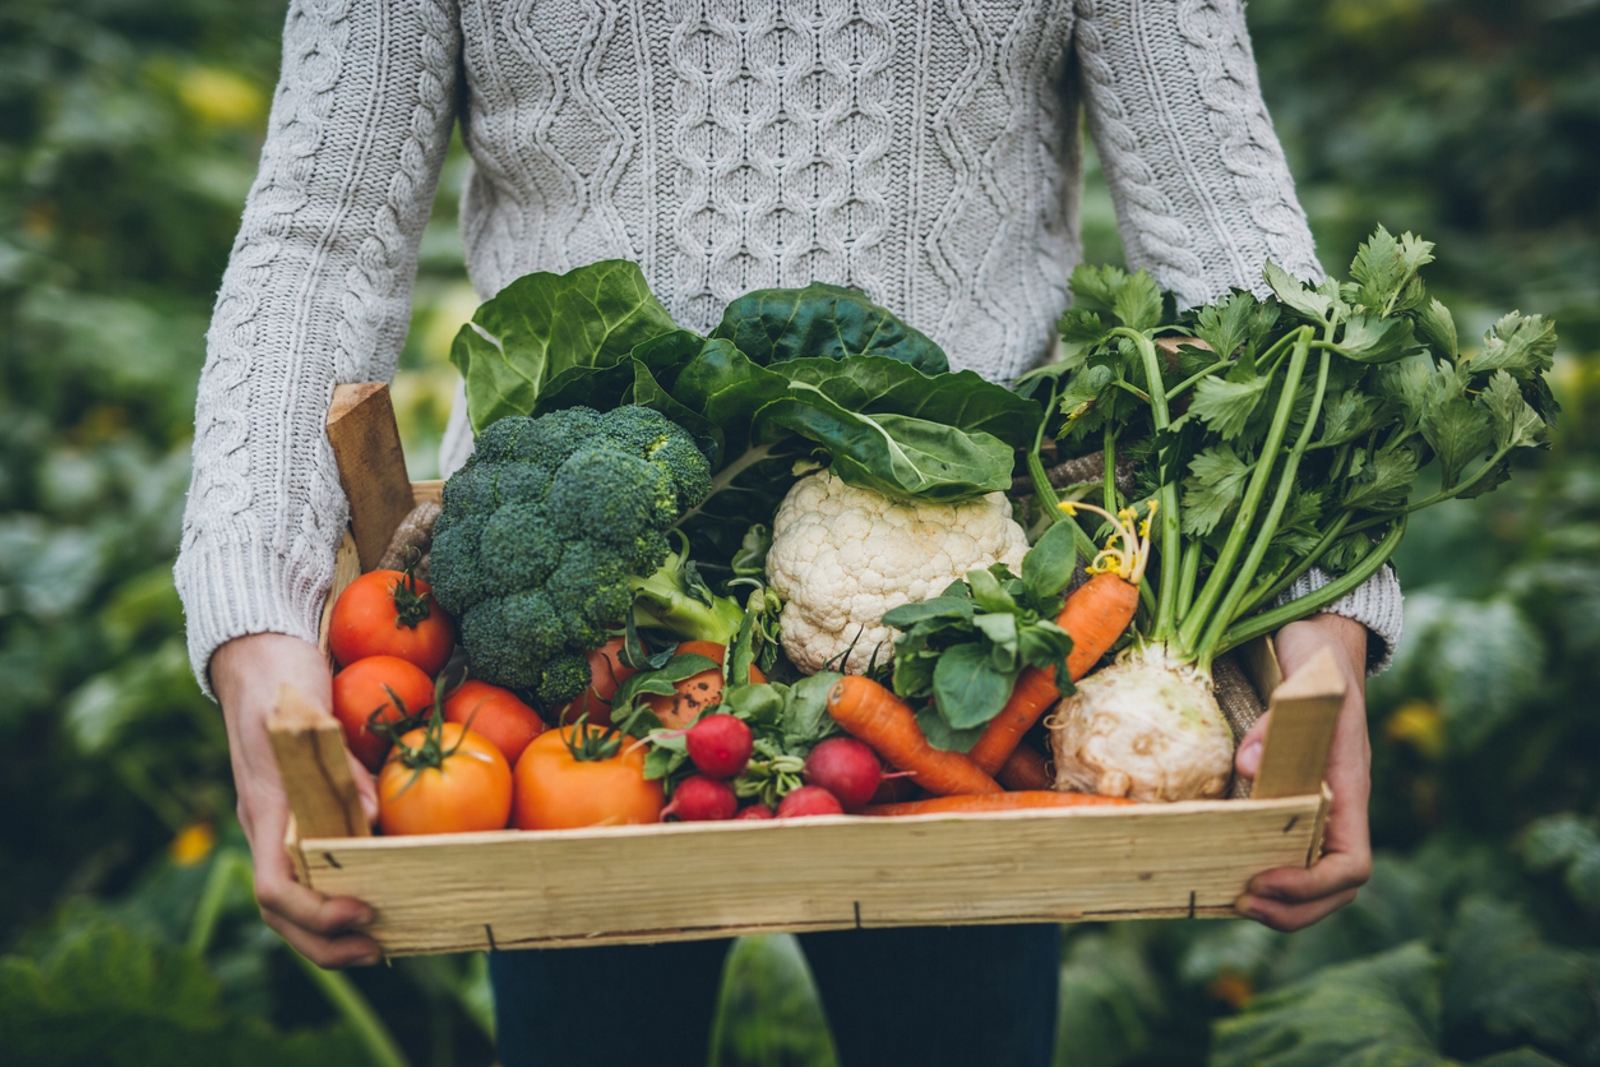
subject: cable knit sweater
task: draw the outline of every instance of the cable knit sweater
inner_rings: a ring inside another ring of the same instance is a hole
[[[1240,0],[554,0],[293,0],[285,26],[283,63],[261,161],[216,304],[199,391],[192,483],[176,577],[187,611],[190,655],[203,685],[211,652],[233,636],[274,631],[313,639],[348,510],[323,425],[335,383],[390,379],[407,330],[417,250],[453,125],[459,122],[474,166],[461,206],[469,277],[484,298],[528,271],[563,271],[606,257],[635,259],[680,325],[706,332],[732,297],[754,288],[824,281],[855,286],[938,340],[954,365],[1006,380],[1045,358],[1079,253],[1080,115],[1085,115],[1114,197],[1127,258],[1191,305],[1258,281],[1267,257],[1303,278],[1320,276],[1307,226],[1261,96]],[[1363,621],[1392,649],[1399,634],[1399,589],[1387,573],[1332,609]],[[468,447],[457,420],[447,464],[458,463]]]

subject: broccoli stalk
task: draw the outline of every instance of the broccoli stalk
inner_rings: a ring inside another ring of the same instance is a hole
[[[634,593],[633,609],[635,624],[641,627],[663,629],[684,640],[702,640],[728,645],[734,641],[744,616],[744,610],[733,598],[714,594],[701,577],[693,561],[689,560],[687,540],[680,531],[673,531],[680,539],[680,550],[669,555],[666,561],[647,578],[637,579],[630,583]]]

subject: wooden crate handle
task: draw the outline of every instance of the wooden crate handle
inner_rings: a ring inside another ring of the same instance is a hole
[[[370,831],[351,769],[340,726],[332,716],[287,683],[279,688],[277,703],[268,721],[268,732],[300,838],[370,836]]]
[[[1346,693],[1346,683],[1330,651],[1324,649],[1309,663],[1287,678],[1272,693],[1268,710],[1271,716],[1260,765],[1250,796],[1255,799],[1318,794],[1321,788],[1338,714]]]
[[[391,535],[414,506],[412,486],[408,476],[389,389],[385,382],[336,385],[327,420],[327,430],[350,509],[350,525],[362,572],[373,570],[386,551]]]

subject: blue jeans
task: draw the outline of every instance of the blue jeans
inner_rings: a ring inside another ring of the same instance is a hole
[[[800,935],[800,941],[814,976],[842,1067],[940,1067],[1049,1067],[1054,1044],[1059,980],[1059,928],[1053,925],[855,930]],[[679,1067],[706,1067],[708,1043],[728,940],[651,945],[497,952],[490,955],[501,1060],[504,1067]]]

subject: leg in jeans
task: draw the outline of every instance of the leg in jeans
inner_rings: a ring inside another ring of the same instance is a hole
[[[800,940],[815,978],[842,1067],[891,1067],[902,1063],[919,1067],[1050,1067],[1055,1037],[1059,978],[1059,927],[1053,924],[856,930],[801,935]]]
[[[506,1067],[622,1067],[635,1064],[656,1067],[705,1067],[723,965],[730,941],[720,940],[649,945],[491,952],[489,959],[495,1002],[500,1061]]]

